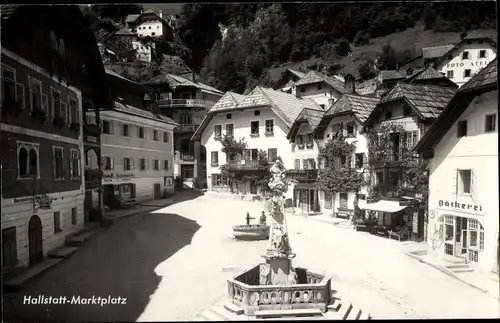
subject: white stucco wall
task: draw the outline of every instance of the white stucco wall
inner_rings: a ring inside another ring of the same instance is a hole
[[[321,89],[317,89],[319,82],[314,84],[310,84],[297,86],[295,94],[298,97],[311,99],[320,105],[325,105],[325,111],[336,101],[341,97],[341,93],[324,83],[321,83]],[[301,92],[303,88],[304,92]]]
[[[133,41],[132,44],[134,50],[135,48],[136,52],[136,56],[139,60],[147,62],[151,62],[151,49],[149,46],[145,46],[145,45],[138,41]]]
[[[281,157],[287,169],[293,168],[293,160],[291,156],[291,147],[286,137],[289,130],[288,126],[269,108],[259,108],[257,109],[251,109],[240,111],[234,111],[219,113],[214,116],[203,133],[201,139],[201,144],[206,147],[207,179],[209,190],[211,187],[211,175],[220,173],[219,167],[226,163],[226,157],[222,150],[223,147],[219,140],[214,140],[214,125],[222,125],[222,136],[226,133],[226,124],[234,124],[234,137],[237,141],[242,137],[247,144],[247,149],[261,149],[267,152],[269,148],[277,148],[277,155]],[[265,136],[265,119],[274,119],[274,136]],[[259,137],[250,137],[250,129],[251,121],[259,121]],[[218,151],[219,166],[211,166],[211,152]],[[260,110],[260,116],[254,116],[254,110]],[[229,112],[231,115],[231,119],[226,119]]]
[[[137,34],[141,37],[150,36],[154,37],[158,37],[163,35],[163,24],[159,21],[145,21],[138,25],[136,29]]]
[[[468,125],[467,136],[457,138],[457,124],[456,122],[434,149],[434,157],[430,161],[430,182],[429,211],[430,217],[428,236],[431,237],[437,228],[438,219],[444,215],[460,216],[478,220],[483,225],[485,232],[484,251],[479,253],[478,268],[488,271],[496,265],[497,253],[497,239],[499,226],[498,175],[498,92],[486,92],[474,100],[459,120],[467,120]],[[469,169],[473,171],[474,182],[471,195],[461,195],[456,193],[456,173],[458,169]],[[496,114],[496,128],[494,132],[485,133],[485,116],[489,114]],[[473,205],[465,210],[440,205],[440,201],[456,202],[467,205]],[[429,238],[429,248],[432,248],[432,242]],[[474,211],[474,206],[478,206],[478,211]]]
[[[496,56],[496,48],[487,42],[479,43],[479,40],[471,40],[469,44],[465,43],[460,46],[450,54],[451,58],[446,58],[442,63],[437,66],[437,70],[447,75],[447,71],[453,71],[453,77],[448,77],[460,87],[469,80],[475,74],[488,65]],[[480,50],[486,50],[486,58],[479,58],[479,54]],[[469,68],[472,72],[470,77],[464,77],[464,71]],[[462,53],[467,50],[469,53],[469,59],[462,59]]]

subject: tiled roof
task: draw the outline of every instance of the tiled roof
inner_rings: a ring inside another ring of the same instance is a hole
[[[411,83],[415,81],[422,80],[438,79],[447,78],[443,74],[439,72],[432,67],[427,68],[419,71],[415,73],[411,76],[406,79],[406,82]]]
[[[473,77],[457,91],[461,92],[469,91],[485,86],[495,84],[497,81],[497,58],[496,58],[491,62],[476,75]]]
[[[145,82],[145,84],[152,85],[164,84],[168,84],[171,88],[175,90],[175,88],[185,86],[190,86],[198,88],[204,90],[220,94],[224,93],[223,92],[205,84],[198,82],[194,82],[185,78],[181,76],[166,73],[157,76]]]
[[[452,44],[450,45],[434,46],[430,47],[426,47],[422,48],[422,54],[424,59],[435,58],[439,58],[442,56],[455,46],[455,45]]]
[[[482,34],[476,30],[475,30],[473,31],[467,35],[464,39],[468,40],[477,39],[490,38]]]
[[[304,77],[305,75],[305,73],[301,72],[300,71],[288,68],[287,70],[289,71],[293,74],[299,77],[300,78]]]
[[[399,79],[403,79],[407,77],[406,72],[402,71],[392,70],[381,70],[379,73],[379,77],[383,80],[390,80]]]
[[[0,14],[2,19],[9,19],[11,16],[21,5],[15,4],[7,4],[3,5],[3,3],[0,7]]]
[[[178,124],[171,119],[165,116],[157,114],[152,113],[152,112],[141,109],[116,101],[115,102],[115,110],[135,115],[141,117],[151,119],[157,121],[164,122],[177,126]]]
[[[134,33],[130,30],[129,29],[124,27],[125,28],[123,28],[119,30],[114,33],[115,35],[128,36],[135,36],[135,33]]]
[[[415,108],[418,113],[424,118],[437,118],[444,108],[455,94],[456,90],[449,88],[436,86],[407,83],[399,83],[380,100],[379,104],[381,104],[400,99],[404,99]]]
[[[463,43],[464,41],[474,39],[484,39],[491,44],[491,45],[496,46],[496,39],[491,38],[493,37],[488,37],[483,35],[476,31],[474,31],[470,33],[465,37],[457,44],[451,48],[439,58],[435,64],[438,65],[444,61],[447,57],[449,53],[452,53],[455,49],[460,47]]]
[[[335,78],[327,76],[321,73],[314,71],[310,71],[302,77],[296,84],[297,86],[321,82],[325,82],[338,91],[342,93],[346,93],[347,92],[344,86],[343,82]]]
[[[310,125],[311,125],[312,129],[315,129],[319,124],[325,113],[326,112],[322,110],[318,110],[307,108],[305,108],[300,112],[295,121],[296,122],[303,120],[307,120]]]
[[[131,14],[126,17],[125,22],[128,23],[136,21],[137,19],[140,15],[141,14]]]
[[[232,92],[228,91],[223,95],[219,101],[217,101],[215,105],[214,105],[210,108],[209,112],[215,112],[219,110],[223,110],[232,109],[236,108],[238,104],[245,96]]]
[[[361,123],[365,122],[378,103],[379,99],[366,96],[357,95],[353,94],[344,94],[340,99],[335,102],[329,110],[325,113],[325,117],[329,116],[333,116],[337,114],[350,111],[354,113]]]
[[[103,29],[99,29],[95,34],[96,40],[97,42],[101,42],[107,39],[111,34],[105,30]]]

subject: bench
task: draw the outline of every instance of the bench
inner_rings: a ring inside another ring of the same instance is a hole
[[[319,316],[323,316],[321,309],[292,309],[290,310],[261,310],[255,312],[255,317],[258,319],[274,318],[289,317],[296,317]]]
[[[352,216],[353,212],[353,210],[339,207],[337,213],[337,217],[349,220]]]

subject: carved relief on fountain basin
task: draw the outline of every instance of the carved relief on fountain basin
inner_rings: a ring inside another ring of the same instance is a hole
[[[294,269],[297,274],[297,284],[283,285],[259,285],[259,275],[261,275],[261,266],[265,266],[268,264],[261,264],[253,268],[228,281],[228,290],[229,300],[234,304],[242,308],[246,315],[254,315],[255,311],[262,310],[293,309],[319,309],[324,312],[328,311],[326,307],[330,301],[331,279],[327,277],[299,268]]]

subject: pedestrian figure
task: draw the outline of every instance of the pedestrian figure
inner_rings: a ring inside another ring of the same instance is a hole
[[[249,211],[248,213],[247,211],[246,220],[246,224],[249,225],[250,225],[250,220],[255,218],[250,217]]]
[[[261,214],[259,225],[264,226],[266,225],[266,220],[267,218],[265,214],[265,211],[262,211],[262,216]]]

